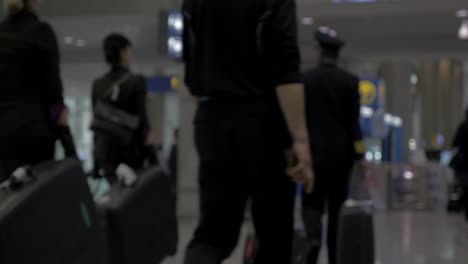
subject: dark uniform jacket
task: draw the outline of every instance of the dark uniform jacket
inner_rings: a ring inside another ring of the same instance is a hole
[[[95,81],[92,90],[92,102],[94,107],[99,100],[103,100],[122,110],[139,117],[140,121],[140,125],[136,132],[132,143],[128,146],[119,146],[118,142],[109,142],[104,136],[96,135],[95,139],[96,143],[95,150],[97,158],[107,159],[112,162],[122,162],[134,167],[140,167],[143,160],[144,144],[149,131],[149,127],[146,106],[146,97],[147,93],[146,86],[146,82],[143,76],[132,75],[128,69],[116,66],[111,69],[111,71]],[[121,83],[118,96],[116,101],[111,101],[108,95],[117,82],[126,79]]]
[[[306,108],[311,148],[314,163],[339,164],[347,164],[363,157],[362,135],[359,122],[360,112],[359,79],[355,76],[339,68],[333,63],[321,64],[317,69],[306,72],[304,78],[306,89]]]
[[[27,11],[23,11],[9,17],[0,24],[0,154],[0,160],[6,156],[11,156],[13,152],[19,157],[26,152],[41,148],[37,151],[50,151],[58,135],[56,123],[63,109],[63,89],[59,71],[59,52],[57,39],[52,28],[46,23],[39,21],[35,15]]]
[[[295,0],[185,0],[183,9],[185,18],[184,37],[184,59],[186,63],[186,82],[194,96],[225,98],[261,98],[274,96],[276,85],[301,82],[300,65],[300,55],[297,39],[296,10]]]

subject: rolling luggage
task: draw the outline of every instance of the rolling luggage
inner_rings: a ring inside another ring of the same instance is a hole
[[[0,191],[0,264],[27,264],[36,263],[59,264],[100,264],[106,262],[103,252],[102,242],[97,225],[97,217],[94,204],[80,163],[75,160],[65,160],[48,162],[24,171],[23,178],[15,178],[2,184]]]
[[[375,240],[373,214],[374,208],[366,184],[366,177],[355,168],[352,177],[350,199],[344,205],[340,213],[340,218],[338,238],[337,259],[338,264],[375,264]]]
[[[154,167],[145,171],[139,175],[137,181],[134,186],[130,187],[117,183],[112,186],[110,192],[98,199],[98,207],[106,227],[110,264],[157,264],[166,258],[175,254],[177,249],[178,236],[176,210],[176,196],[169,177],[158,168]]]

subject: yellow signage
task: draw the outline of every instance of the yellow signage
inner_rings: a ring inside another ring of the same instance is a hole
[[[171,78],[171,88],[175,90],[177,90],[179,87],[179,83],[180,85],[179,79],[175,77]]]
[[[377,98],[377,87],[372,82],[368,81],[361,81],[360,84],[359,90],[361,98],[361,105],[365,106],[369,106],[373,104]]]

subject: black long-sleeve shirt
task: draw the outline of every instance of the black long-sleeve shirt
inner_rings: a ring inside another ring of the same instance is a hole
[[[185,16],[184,39],[184,57],[186,64],[186,81],[192,93],[197,96],[232,98],[244,98],[273,97],[276,85],[301,82],[300,65],[300,54],[297,41],[297,24],[295,0],[185,0],[183,9]]]
[[[55,124],[64,108],[63,101],[63,89],[59,66],[59,50],[56,35],[49,24],[39,21],[38,17],[29,11],[25,10],[8,17],[0,25],[0,148],[6,156],[13,150],[19,141],[30,141],[30,147],[34,149],[34,142],[45,141],[53,142],[59,136],[60,132]]]

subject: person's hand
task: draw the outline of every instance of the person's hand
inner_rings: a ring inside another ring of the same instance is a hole
[[[293,153],[295,156],[296,161],[294,166],[288,168],[287,173],[293,180],[296,183],[304,185],[305,191],[310,194],[313,190],[315,182],[315,177],[313,173],[312,166],[312,162],[310,152],[310,148],[309,144],[307,140],[297,141],[293,144]]]
[[[61,114],[57,122],[57,123],[59,126],[68,127],[69,125],[69,113],[68,109],[64,109]]]

